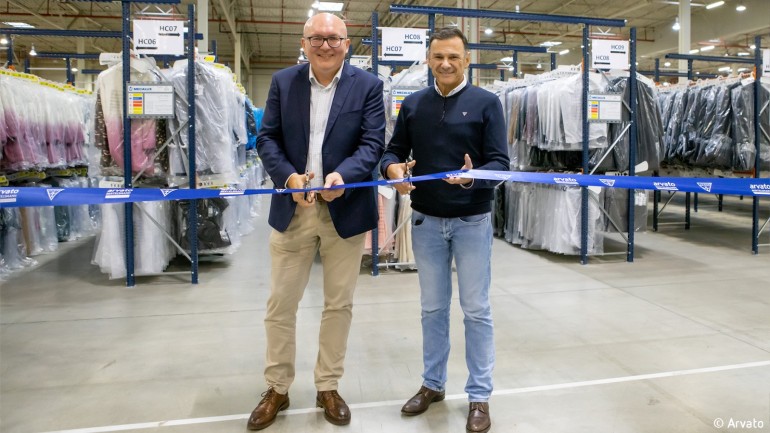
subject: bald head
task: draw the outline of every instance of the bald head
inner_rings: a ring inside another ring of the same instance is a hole
[[[335,15],[330,13],[319,13],[309,18],[304,25],[303,34],[306,37],[316,34],[320,34],[326,32],[332,32],[344,38],[348,35],[344,21]]]

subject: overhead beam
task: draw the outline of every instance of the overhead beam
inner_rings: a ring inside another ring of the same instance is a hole
[[[65,27],[48,19],[25,6],[13,0],[7,0],[8,3],[17,7],[23,10],[44,22],[58,29],[63,30],[65,29]]]
[[[226,5],[224,0],[217,0],[223,15],[231,31],[234,43],[240,50],[234,54],[243,60],[242,64],[246,65],[246,70],[250,73],[251,71],[249,63],[249,58],[245,56],[243,52],[240,51],[241,43],[240,35],[237,31],[237,23],[232,14],[232,2],[230,5]]]
[[[571,16],[525,13],[521,13],[504,11],[453,8],[437,7],[430,7],[399,5],[390,5],[390,9],[391,13],[434,14],[439,14],[447,16],[464,17],[490,18],[523,21],[534,21],[549,22],[571,24],[583,24],[610,27],[623,27],[627,24],[625,20]]]

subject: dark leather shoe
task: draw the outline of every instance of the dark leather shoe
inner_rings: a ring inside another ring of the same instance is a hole
[[[351,413],[349,408],[342,397],[338,394],[336,390],[330,391],[319,391],[317,394],[317,407],[323,408],[325,419],[332,424],[341,426],[349,424],[351,420]]]
[[[441,401],[445,399],[445,391],[435,391],[424,386],[421,386],[420,390],[412,398],[408,400],[402,408],[401,411],[404,415],[411,416],[422,414],[428,409],[431,403]]]
[[[290,402],[288,394],[278,394],[271,386],[266,392],[262,394],[263,398],[258,405],[253,411],[248,421],[247,428],[250,430],[260,430],[269,426],[274,422],[279,411],[286,410],[289,406]]]
[[[489,413],[489,406],[487,402],[471,402],[469,405],[469,412],[466,427],[466,433],[484,433],[488,432],[491,426],[491,421]]]

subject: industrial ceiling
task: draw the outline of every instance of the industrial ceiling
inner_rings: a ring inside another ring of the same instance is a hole
[[[654,0],[417,0],[392,2],[381,0],[344,0],[339,15],[346,21],[354,54],[371,56],[371,47],[362,44],[362,39],[371,37],[372,12],[377,12],[380,27],[409,27],[428,28],[428,15],[390,13],[390,4],[503,11],[537,14],[622,19],[628,20],[626,27],[591,27],[592,36],[627,39],[631,27],[637,27],[639,70],[654,69],[654,58],[660,58],[660,68],[674,70],[678,62],[664,59],[665,54],[678,52],[678,32],[672,29],[679,12],[678,1]],[[132,18],[156,18],[170,13],[182,18],[187,15],[187,4],[208,8],[208,51],[215,40],[219,62],[234,62],[235,38],[241,38],[242,74],[276,70],[296,63],[299,55],[299,43],[304,23],[316,0],[207,0],[182,0],[180,4],[131,3]],[[756,36],[762,36],[761,47],[770,46],[770,0],[727,0],[720,6],[706,9],[713,0],[691,3],[691,50],[706,48],[710,56],[748,56]],[[0,0],[0,35],[9,22],[22,22],[39,29],[121,31],[121,1],[38,0]],[[583,25],[480,18],[460,18],[438,14],[435,26],[458,25],[468,33],[471,41],[480,43],[537,46],[547,42],[560,42],[550,50],[564,53],[557,56],[557,64],[574,64],[580,62],[581,40]],[[120,52],[120,40],[112,38],[84,38],[17,35],[13,39],[13,51],[17,65],[30,58],[30,66],[49,66],[62,60],[29,57],[29,50],[34,45],[36,52]],[[550,55],[521,53],[519,71],[537,73],[537,64],[550,65]],[[479,51],[477,62],[504,64],[501,58],[512,56],[510,52]],[[714,73],[726,64],[694,62],[694,71]],[[100,68],[96,60],[85,60],[85,68]],[[0,46],[0,62],[6,62],[6,51]],[[746,65],[732,65],[734,71]],[[744,11],[735,10],[739,6],[746,6]]]

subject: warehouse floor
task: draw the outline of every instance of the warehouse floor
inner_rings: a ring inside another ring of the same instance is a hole
[[[497,357],[491,403],[492,432],[595,433],[625,433],[770,431],[770,248],[761,246],[759,256],[751,253],[750,201],[726,196],[724,213],[715,211],[716,198],[702,195],[690,231],[678,223],[636,234],[635,263],[627,263],[622,255],[594,257],[582,266],[577,258],[525,250],[494,240],[492,295]],[[263,215],[236,255],[201,264],[200,285],[190,285],[188,276],[139,277],[135,288],[126,288],[124,280],[108,280],[91,262],[93,240],[64,244],[58,254],[38,258],[39,265],[0,284],[0,432],[9,433],[138,431],[143,432],[246,432],[246,420],[265,388],[263,379],[265,334],[263,324],[268,288],[267,223]],[[316,358],[318,325],[322,306],[320,265],[316,265],[298,315],[297,379],[290,391],[291,405],[266,432],[436,432],[463,431],[467,413],[462,315],[458,303],[453,304],[452,341],[446,399],[418,417],[401,417],[400,406],[421,386],[421,346],[418,274],[387,269],[374,278],[363,268],[359,281],[345,372],[339,391],[352,408],[352,423],[346,427],[331,426],[316,407],[312,370]],[[662,217],[668,222],[683,222],[683,196],[668,205]],[[623,251],[623,239],[613,234],[605,244],[607,250]],[[763,202],[762,222],[768,217],[767,202]],[[766,229],[761,241],[770,242]]]

